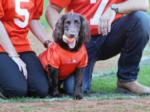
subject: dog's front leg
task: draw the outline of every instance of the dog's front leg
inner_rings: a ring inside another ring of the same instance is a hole
[[[48,72],[47,74],[49,83],[50,91],[53,91],[51,90],[52,88],[52,76],[51,78],[52,72],[51,73],[52,69],[51,71],[52,66],[49,65],[47,66]]]
[[[79,99],[77,100],[83,99],[81,92],[82,83],[82,79],[84,67],[80,68],[76,68],[75,75],[75,79],[74,90],[73,99]]]
[[[59,80],[58,81],[59,69],[55,68],[51,66],[51,67],[49,67],[50,70],[49,70],[50,72],[49,72],[50,74],[48,74],[49,76],[48,76],[49,77],[49,83],[50,83],[50,92],[52,92],[52,95],[53,97],[62,97],[62,95],[59,93],[59,88],[58,87],[59,87]],[[50,66],[50,65],[49,65]]]

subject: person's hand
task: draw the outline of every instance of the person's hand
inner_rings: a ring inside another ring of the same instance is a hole
[[[45,48],[47,48],[51,45],[52,41],[48,40],[46,40],[46,42],[45,40],[43,44]]]
[[[18,57],[11,57],[14,62],[18,65],[20,71],[24,70],[23,71],[23,73],[25,77],[26,80],[27,78],[27,73],[26,64]]]
[[[100,20],[98,26],[98,33],[103,35],[107,35],[107,33],[111,31],[111,24],[114,19],[116,15],[116,12],[110,8],[108,8],[104,14],[100,17]]]

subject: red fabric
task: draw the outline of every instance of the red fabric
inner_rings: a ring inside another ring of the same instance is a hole
[[[15,48],[17,52],[30,51],[32,50],[30,46],[29,42],[27,38],[28,33],[29,29],[29,26],[32,19],[40,19],[41,14],[42,16],[43,8],[43,0],[29,0],[22,2],[19,0],[0,0],[0,19],[4,26],[7,32],[9,37]],[[26,15],[29,14],[29,18],[27,20],[27,24],[22,27],[16,24],[14,18],[20,19],[17,21],[24,23],[27,17]],[[5,52],[3,48],[0,45],[0,52]],[[19,11],[25,11],[20,13],[22,14],[19,14]],[[3,38],[5,38],[4,36]],[[26,13],[27,12],[29,13]]]
[[[98,30],[97,25],[90,25],[90,19],[92,19],[97,10],[100,5],[102,1],[103,0],[96,0],[96,3],[91,4],[90,1],[92,0],[48,0],[52,3],[61,7],[66,8],[65,13],[66,11],[66,13],[71,11],[72,10],[76,13],[78,13],[82,15],[86,18],[87,18],[89,24],[91,29],[90,33],[92,34],[90,35],[98,35]],[[126,0],[109,0],[103,12],[104,13],[110,6],[111,5],[115,3],[118,4],[116,3],[120,3]],[[117,14],[113,22],[119,18],[123,16],[122,14]]]
[[[59,68],[59,80],[62,80],[68,77],[69,75],[75,71],[76,67],[80,68],[81,67],[85,67],[87,64],[88,58],[85,46],[84,47],[84,43],[78,52],[70,52],[65,50],[61,48],[58,44],[52,43],[48,49],[39,55],[39,58],[42,63],[42,64],[46,71],[47,69],[47,65],[49,64],[54,67],[57,68]]]

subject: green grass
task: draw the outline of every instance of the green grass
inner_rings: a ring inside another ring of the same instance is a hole
[[[107,71],[105,74],[104,72],[104,76],[108,75],[107,77],[101,77],[103,76],[97,77],[92,79],[92,84],[91,82],[92,86],[90,92],[93,93],[100,93],[104,94],[109,93],[117,93],[117,90],[115,89],[116,87],[117,79],[116,72],[110,74],[112,74],[110,77],[109,74],[109,70],[107,75]],[[150,78],[147,77],[149,77],[150,69],[150,64],[145,66],[144,65],[140,65],[142,66],[138,77],[138,82],[140,82],[142,84],[150,87],[150,83],[148,82],[150,82]]]
[[[23,105],[22,110],[24,112],[28,111],[26,112],[32,111],[30,112],[35,112],[35,107],[29,106],[30,107],[26,106],[24,106]]]
[[[43,27],[49,27],[49,26],[45,18],[45,13],[47,5],[49,4],[49,0],[44,0],[44,2],[43,13],[40,19],[40,21]]]
[[[147,12],[150,16],[150,7],[149,10]],[[149,4],[150,4],[150,0],[149,0]]]

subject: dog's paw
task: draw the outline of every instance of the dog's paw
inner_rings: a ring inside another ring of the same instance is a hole
[[[73,95],[73,99],[78,100],[79,100],[83,99],[82,95]]]

